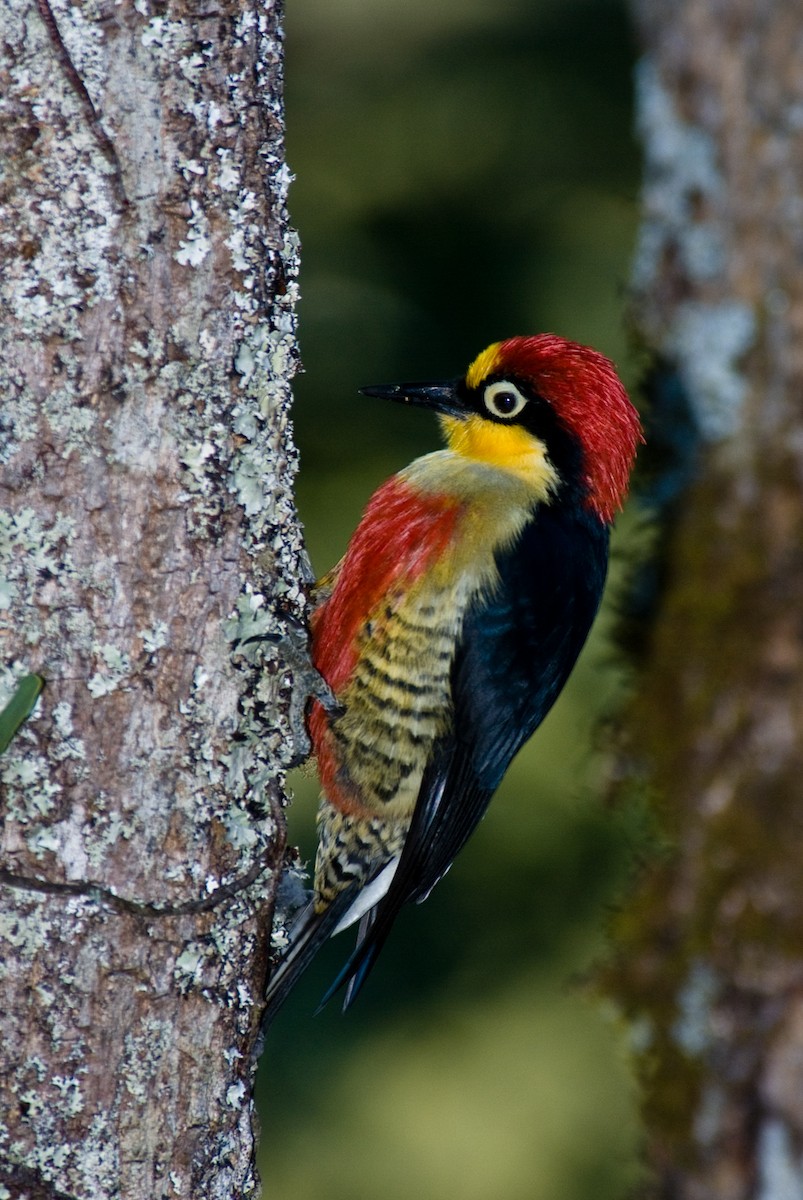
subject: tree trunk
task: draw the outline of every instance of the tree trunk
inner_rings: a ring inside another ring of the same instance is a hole
[[[803,209],[803,47],[799,6],[776,0],[761,5],[747,0],[633,0],[646,53],[639,67],[638,107],[646,155],[645,213],[635,270],[639,331],[661,358],[654,379],[655,423],[669,425],[676,444],[685,442],[675,415],[688,405],[685,451],[662,481],[666,493],[694,465],[693,480],[674,511],[664,562],[666,584],[654,632],[646,647],[646,672],[630,714],[631,750],[658,799],[671,846],[618,920],[622,956],[612,980],[644,1039],[650,1147],[654,1175],[649,1194],[688,1200],[779,1200],[803,1195],[803,766],[803,286],[801,228]]]
[[[256,1194],[251,1083],[277,866],[283,850],[282,771],[292,753],[289,676],[270,644],[242,641],[302,612],[301,541],[290,490],[296,461],[287,420],[290,378],[296,365],[293,309],[297,250],[285,216],[280,4],[251,7],[224,0],[195,13],[178,0],[158,5],[24,0],[0,8],[0,180],[3,330],[0,377],[0,710],[28,671],[47,680],[39,705],[0,758],[0,1079],[0,1196],[245,1198]]]

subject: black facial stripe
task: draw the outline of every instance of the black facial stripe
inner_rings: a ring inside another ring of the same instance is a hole
[[[550,460],[558,472],[566,488],[572,492],[582,489],[583,463],[583,451],[578,439],[560,421],[552,405],[525,381],[514,376],[495,373],[486,377],[478,388],[469,391],[463,380],[456,390],[467,408],[488,420],[505,426],[520,425],[544,443]],[[488,385],[495,383],[513,383],[528,401],[522,410],[513,417],[498,416],[486,407],[483,397],[484,392]]]

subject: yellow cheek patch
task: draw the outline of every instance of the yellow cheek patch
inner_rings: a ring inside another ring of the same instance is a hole
[[[499,350],[501,341],[490,345],[478,355],[468,368],[465,378],[468,388],[472,390],[478,387],[485,378],[496,370],[499,364]]]
[[[441,421],[449,449],[455,454],[515,474],[529,484],[541,498],[545,498],[558,484],[558,475],[548,458],[543,442],[518,425],[507,426],[485,419],[477,414],[464,419],[444,417]]]

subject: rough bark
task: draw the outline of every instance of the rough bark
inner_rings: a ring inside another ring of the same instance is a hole
[[[639,68],[638,108],[646,155],[645,212],[636,266],[637,320],[642,336],[662,360],[654,378],[656,418],[671,421],[670,406],[688,404],[688,438],[672,486],[693,465],[692,482],[675,507],[666,547],[665,592],[646,654],[644,680],[630,714],[631,752],[658,800],[669,845],[659,866],[651,870],[618,922],[622,953],[612,984],[634,1017],[643,1043],[651,1162],[655,1171],[649,1194],[690,1200],[772,1200],[803,1195],[803,692],[803,271],[803,47],[799,6],[779,0],[633,0],[645,53]]]
[[[288,675],[270,644],[237,642],[303,610],[299,579],[301,543],[290,493],[295,457],[287,421],[288,386],[296,361],[293,310],[296,251],[285,213],[280,5],[219,0],[198,10],[183,3],[23,0],[0,7],[0,236],[2,311],[0,389],[0,709],[24,672],[37,671],[48,681],[38,707],[0,759],[0,1195],[88,1197],[244,1197],[256,1194],[250,1082],[281,833],[282,770],[291,754]]]

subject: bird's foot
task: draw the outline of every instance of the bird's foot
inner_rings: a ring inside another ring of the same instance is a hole
[[[330,716],[341,716],[344,710],[327,683],[313,665],[310,658],[308,629],[302,620],[284,611],[279,611],[278,614],[286,628],[282,631],[263,632],[244,639],[239,645],[243,648],[254,643],[266,642],[276,647],[281,667],[291,678],[291,691],[288,721],[293,742],[293,754],[288,764],[289,768],[300,766],[311,757],[312,748],[306,724],[306,714],[309,701],[319,701]]]

